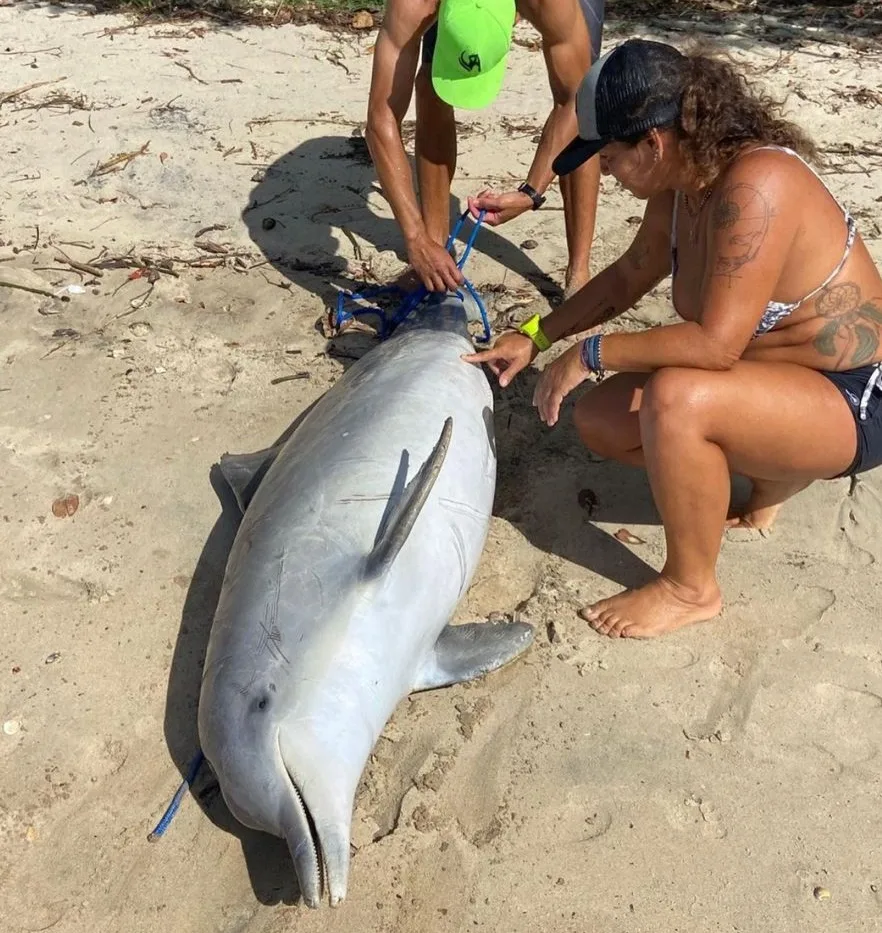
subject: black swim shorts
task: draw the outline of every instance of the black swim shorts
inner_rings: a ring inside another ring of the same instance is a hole
[[[599,57],[601,45],[604,17],[604,10],[605,0],[578,0],[588,26],[592,44],[592,63]],[[434,23],[424,35],[422,43],[422,63],[430,64],[433,56],[437,37],[437,23]]]
[[[822,372],[839,390],[852,412],[857,430],[857,451],[852,464],[835,478],[857,475],[882,465],[882,368],[878,363],[840,372]]]

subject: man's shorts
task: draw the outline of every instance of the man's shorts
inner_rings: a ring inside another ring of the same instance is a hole
[[[604,8],[605,0],[578,0],[588,26],[592,45],[592,63],[599,57],[601,45],[604,17]],[[422,63],[430,64],[433,56],[437,37],[437,21],[429,29],[423,36],[422,45]]]

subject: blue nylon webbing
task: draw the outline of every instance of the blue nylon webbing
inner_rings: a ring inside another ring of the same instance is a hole
[[[345,293],[340,291],[337,300],[335,325],[338,329],[347,321],[361,317],[374,316],[379,320],[378,337],[385,340],[415,309],[432,295],[422,284],[412,292],[406,293],[396,285],[371,287],[358,292]],[[346,302],[366,301],[384,294],[401,296],[400,303],[390,316],[381,308],[375,305],[346,310]],[[469,279],[465,277],[464,286],[475,302],[480,312],[484,331],[483,337],[475,338],[481,342],[489,342],[491,334],[489,322],[484,303]],[[461,271],[471,251],[485,214],[483,210],[479,215],[467,241],[463,254],[456,264]],[[458,219],[447,241],[446,249],[450,251],[466,219],[471,216],[467,209]],[[460,289],[455,293],[463,301],[464,295]]]

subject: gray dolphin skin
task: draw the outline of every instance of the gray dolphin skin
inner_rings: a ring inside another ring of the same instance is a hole
[[[350,862],[350,833],[355,793],[371,751],[397,704],[411,692],[467,681],[507,664],[531,646],[533,627],[521,622],[448,624],[469,586],[486,542],[495,490],[496,459],[491,388],[481,368],[460,358],[472,350],[463,302],[453,294],[425,301],[393,334],[362,357],[322,396],[281,446],[254,454],[221,457],[220,468],[244,513],[228,561],[207,651],[198,710],[199,739],[232,814],[244,825],[287,839],[304,903],[317,908],[326,896],[333,907],[346,897]]]

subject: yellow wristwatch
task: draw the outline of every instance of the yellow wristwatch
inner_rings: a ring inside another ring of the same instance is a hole
[[[537,313],[521,324],[518,329],[519,332],[531,338],[531,339],[540,351],[546,351],[551,345],[541,326],[541,316]]]

